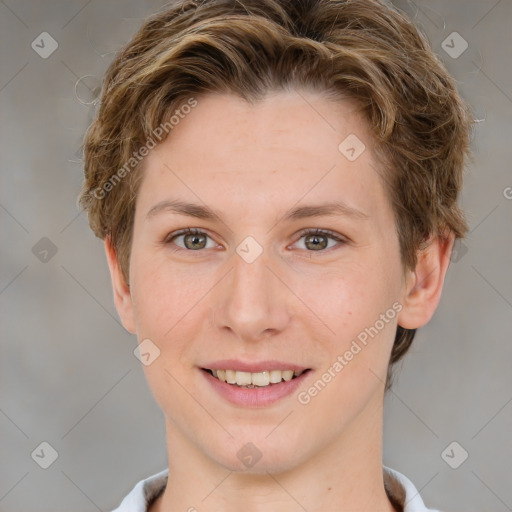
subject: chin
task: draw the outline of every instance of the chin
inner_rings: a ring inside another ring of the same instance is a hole
[[[233,456],[218,458],[214,459],[217,464],[229,471],[242,474],[253,475],[279,474],[284,473],[293,469],[299,464],[296,459],[296,455],[289,454],[276,455],[275,453],[271,455],[268,453],[266,457],[262,452],[261,458],[252,465],[248,462],[247,463],[240,461],[237,455]]]
[[[296,441],[284,431],[280,437],[276,436],[274,440],[264,438],[269,434],[267,429],[264,435],[251,435],[247,433],[243,436],[237,436],[229,440],[224,450],[212,452],[211,445],[205,447],[206,452],[213,461],[227,470],[243,474],[264,475],[268,473],[275,474],[286,472],[296,467],[308,457],[303,442]]]

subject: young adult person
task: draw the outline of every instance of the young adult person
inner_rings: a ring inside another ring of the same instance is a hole
[[[375,0],[208,0],[200,2],[181,1],[147,20],[131,41],[119,52],[106,73],[100,108],[84,139],[85,182],[80,201],[96,234],[104,240],[117,310],[125,328],[137,336],[150,389],[165,415],[168,469],[139,482],[116,510],[120,512],[231,511],[268,512],[314,511],[423,512],[427,509],[410,479],[382,464],[383,397],[392,382],[392,367],[408,351],[416,329],[428,323],[438,305],[454,241],[468,230],[457,200],[468,150],[471,118],[448,73],[414,25],[393,7]]]

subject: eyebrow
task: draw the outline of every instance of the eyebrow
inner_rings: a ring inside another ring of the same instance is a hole
[[[328,216],[345,216],[360,220],[366,220],[370,217],[365,213],[348,205],[342,201],[338,201],[317,205],[308,205],[296,207],[289,210],[282,216],[281,221],[290,221],[313,217]],[[223,222],[222,215],[218,211],[207,206],[186,202],[179,200],[165,200],[158,203],[151,208],[146,215],[146,219],[150,219],[163,212],[168,212],[192,217],[205,220],[209,220]]]

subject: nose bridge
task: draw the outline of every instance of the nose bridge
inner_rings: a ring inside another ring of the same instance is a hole
[[[246,340],[256,340],[269,332],[277,332],[283,329],[289,320],[288,300],[284,286],[274,274],[275,270],[270,270],[271,262],[267,254],[263,252],[256,256],[254,252],[248,257],[255,248],[242,243],[232,257],[232,269],[226,283],[222,288],[221,295],[216,305],[215,322],[219,328],[228,327],[240,338]],[[243,251],[249,247],[249,251]]]

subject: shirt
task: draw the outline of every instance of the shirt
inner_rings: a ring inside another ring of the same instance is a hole
[[[402,507],[403,512],[440,512],[437,510],[425,508],[426,507],[414,485],[407,477],[397,471],[383,465],[384,485],[388,496],[395,507]],[[149,506],[164,490],[167,482],[168,474],[168,468],[162,471],[138,482],[117,508],[111,512],[147,512]]]

